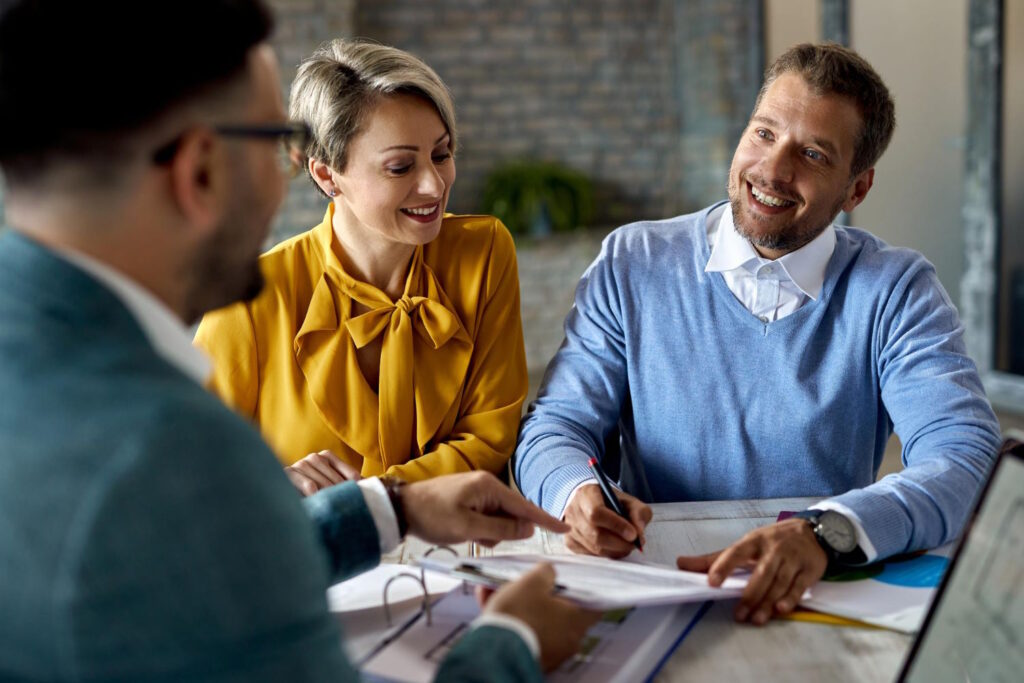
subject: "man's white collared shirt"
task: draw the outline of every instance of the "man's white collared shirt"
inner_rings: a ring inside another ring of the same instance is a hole
[[[777,321],[798,310],[808,299],[817,300],[823,286],[826,269],[835,247],[835,230],[831,224],[808,244],[775,260],[766,259],[758,254],[749,241],[736,231],[729,204],[725,204],[710,215],[708,221],[708,242],[711,247],[711,254],[704,271],[721,273],[729,289],[746,308],[765,323]]]

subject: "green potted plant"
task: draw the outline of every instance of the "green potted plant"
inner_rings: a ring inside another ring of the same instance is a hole
[[[541,236],[554,232],[568,231],[589,224],[593,214],[593,189],[591,181],[582,173],[553,162],[529,161],[517,161],[500,166],[490,173],[486,181],[483,196],[483,208],[485,212],[497,216],[515,234]]]

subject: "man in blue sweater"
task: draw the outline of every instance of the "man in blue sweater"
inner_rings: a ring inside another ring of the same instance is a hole
[[[150,4],[132,0],[4,0],[0,5],[0,153],[8,225],[0,240],[0,681],[205,681],[210,682],[351,681],[357,678],[325,599],[328,584],[370,568],[408,532],[439,544],[475,539],[487,544],[531,535],[534,523],[563,533],[568,529],[486,473],[455,475],[403,486],[372,479],[333,486],[301,501],[256,431],[202,388],[210,367],[192,345],[188,326],[206,311],[260,291],[257,257],[285,188],[277,144],[303,136],[305,125],[286,122],[274,56],[266,43],[271,20],[259,0],[184,0]],[[494,593],[481,616],[440,661],[439,679],[450,681],[541,681],[541,667],[552,667],[576,650],[594,616],[553,595],[555,574],[548,565]],[[130,58],[145,63],[145,76],[129,84],[117,67]]]
[[[851,211],[865,199],[896,122],[890,92],[869,64],[850,50],[834,45],[799,45],[782,55],[768,70],[753,113],[733,156],[727,201],[691,215],[625,226],[612,233],[582,278],[565,324],[566,336],[523,423],[515,458],[515,475],[524,494],[574,527],[567,542],[577,552],[618,556],[627,554],[651,517],[649,502],[813,496],[826,499],[795,518],[755,531],[721,553],[678,560],[680,568],[707,571],[713,585],[741,565],[757,569],[736,610],[736,619],[758,623],[793,609],[803,590],[823,576],[828,565],[854,565],[948,542],[957,536],[998,446],[999,430],[973,364],[965,352],[959,318],[931,265],[918,253],[890,246],[862,230],[832,224],[839,211]],[[588,457],[604,455],[606,441],[617,427],[619,456],[613,464],[631,523],[607,510],[587,466]],[[902,439],[904,470],[875,482],[885,446],[893,430]]]

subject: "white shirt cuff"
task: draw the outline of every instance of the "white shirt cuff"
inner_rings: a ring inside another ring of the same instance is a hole
[[[843,504],[830,500],[824,500],[810,507],[810,509],[820,510],[831,510],[839,513],[851,521],[854,527],[859,547],[865,553],[867,563],[873,562],[877,558],[878,554],[863,528],[863,524],[855,512]]]
[[[386,489],[378,477],[371,477],[357,481],[378,532],[381,553],[385,554],[395,549],[401,541],[397,518]]]
[[[535,659],[539,660],[540,654],[540,647],[539,640],[533,629],[520,619],[501,613],[486,612],[477,617],[472,623],[471,627],[490,626],[504,628],[513,632],[523,640]]]
[[[597,479],[589,479],[580,483],[571,491],[561,512],[558,517],[564,521],[565,511],[570,505],[577,492],[583,487],[589,485],[598,485]],[[612,483],[613,487],[616,484]]]

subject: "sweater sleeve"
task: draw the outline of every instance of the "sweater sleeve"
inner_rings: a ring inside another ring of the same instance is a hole
[[[576,291],[574,304],[565,321],[565,340],[548,367],[536,401],[532,404],[522,424],[515,459],[515,478],[524,495],[555,516],[561,515],[570,495],[580,483],[592,479],[587,463],[589,456],[603,457],[603,441],[617,423],[627,388],[625,338],[615,266],[615,236],[615,232],[603,244],[601,252],[582,277]]]
[[[432,450],[403,464],[390,467],[385,473],[411,482],[440,475],[479,469],[499,473],[508,461],[514,448],[517,429],[528,387],[528,381],[521,318],[518,274],[513,241],[507,230],[496,220],[489,264],[482,285],[484,302],[475,327],[476,333],[457,419],[450,433],[441,438]]]
[[[258,354],[254,326],[249,308],[243,303],[238,303],[206,314],[202,320],[193,343],[209,356],[213,365],[213,374],[208,387],[239,414],[251,420],[255,418],[259,389]]]
[[[999,425],[986,397],[974,362],[966,355],[962,327],[954,307],[929,264],[922,260],[900,279],[877,319],[876,359],[882,400],[903,446],[902,459],[905,469],[865,488],[851,491],[833,499],[856,512],[880,558],[903,552],[938,546],[956,538],[964,525],[976,495],[992,463],[999,444]]]

